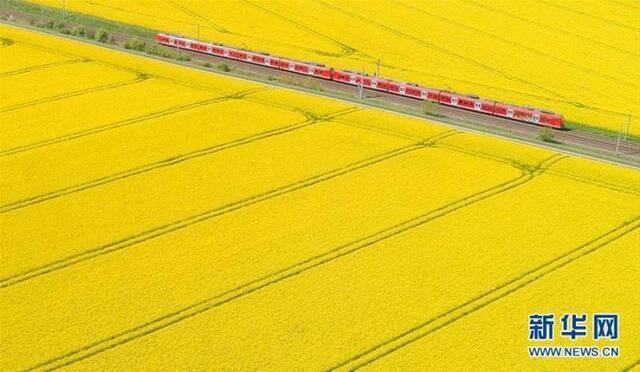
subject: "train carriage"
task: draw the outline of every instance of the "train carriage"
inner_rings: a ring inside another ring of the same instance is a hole
[[[360,82],[360,77],[358,73],[352,71],[344,70],[334,70],[331,76],[332,80],[352,85],[358,85]]]
[[[284,59],[280,59],[280,69],[289,71],[301,74],[313,76],[325,79],[331,79],[331,69],[324,66],[313,63],[307,62],[303,62],[292,60]]]
[[[408,97],[421,99],[422,93],[422,89],[418,86],[416,84],[410,83],[399,82],[390,80],[389,83],[389,92]]]
[[[420,87],[421,91],[420,96],[422,99],[434,102],[438,102],[440,91],[436,89],[424,87]]]
[[[367,88],[380,91],[387,92],[389,88],[389,81],[386,79],[365,75],[363,79],[362,85],[366,88]]]

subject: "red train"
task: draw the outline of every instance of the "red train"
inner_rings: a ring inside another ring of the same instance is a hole
[[[160,44],[217,56],[296,73],[356,86],[362,85],[364,88],[391,93],[420,100],[426,100],[445,105],[525,122],[556,128],[563,128],[563,119],[561,115],[539,109],[498,102],[474,96],[460,94],[417,85],[412,83],[400,82],[346,70],[338,70],[319,64],[272,56],[266,53],[256,52],[248,50],[229,47],[224,45],[199,41],[169,34],[158,33],[155,40]]]

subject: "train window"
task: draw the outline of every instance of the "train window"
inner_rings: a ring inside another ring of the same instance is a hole
[[[539,123],[540,117],[540,115],[538,114],[533,114],[532,118],[533,120],[533,122],[538,123]]]
[[[514,112],[513,108],[507,108],[507,116],[509,117],[513,117],[514,113]]]
[[[458,97],[452,96],[451,99],[451,104],[456,105],[458,104]]]
[[[404,86],[400,86],[399,88],[399,92],[402,94],[406,93],[405,92],[405,88]]]
[[[477,100],[474,104],[475,111],[476,110],[481,110],[482,106],[481,102],[477,102]]]
[[[370,86],[374,88],[377,88],[377,81],[375,80],[371,80]]]

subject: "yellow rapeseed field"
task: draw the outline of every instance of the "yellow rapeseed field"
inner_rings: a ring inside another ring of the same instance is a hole
[[[632,1],[588,1],[566,0],[562,2],[493,0],[489,3],[472,0],[462,0],[418,3],[405,0],[381,1],[342,1],[326,0],[302,4],[283,0],[263,0],[212,2],[199,1],[161,2],[150,0],[125,1],[121,0],[66,0],[68,9],[163,31],[187,35],[304,60],[312,60],[340,68],[376,70],[377,60],[381,59],[381,74],[392,78],[521,104],[541,107],[563,113],[567,120],[618,131],[628,117],[632,117],[631,134],[640,134],[640,20],[640,8]],[[34,0],[38,3],[59,7],[60,0]]]
[[[455,130],[429,122],[208,73],[0,24],[0,38],[5,39],[0,66],[0,208],[0,370],[70,368],[82,370],[288,370],[368,367],[389,370],[434,366],[440,369],[622,369],[638,360],[639,283],[640,171],[568,156],[544,149]],[[621,314],[620,358],[607,360],[566,360],[546,363],[527,357],[527,315],[536,311],[615,312]],[[281,30],[291,30],[293,17],[272,23]],[[170,21],[161,6],[152,19]],[[239,12],[254,3],[233,3]],[[488,346],[506,345],[493,355]],[[109,12],[127,14],[115,4]],[[328,51],[336,45],[323,38]],[[321,13],[307,15],[319,22]]]

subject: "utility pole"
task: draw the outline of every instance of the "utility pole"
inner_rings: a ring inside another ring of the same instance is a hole
[[[627,122],[627,124],[624,139],[625,140],[627,140],[629,134],[629,130],[632,116],[632,112],[630,110]]]
[[[359,90],[359,97],[361,101],[363,98],[363,92],[364,74],[364,66],[362,69],[362,72]]]
[[[621,128],[617,139],[615,151],[615,154],[617,157],[618,153],[620,142],[621,139],[624,126],[624,121],[621,125]]]
[[[380,75],[380,58],[378,58],[377,62],[376,73],[376,77],[379,77]]]

